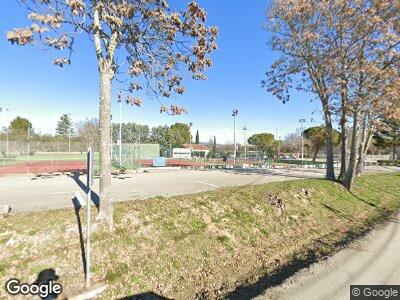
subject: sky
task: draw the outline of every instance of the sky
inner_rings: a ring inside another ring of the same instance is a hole
[[[236,133],[240,144],[244,139],[243,127],[247,127],[246,137],[255,133],[270,132],[281,137],[288,133],[297,131],[300,126],[299,120],[302,116],[307,120],[304,127],[322,124],[321,118],[311,113],[320,109],[319,103],[311,101],[310,95],[294,92],[290,101],[284,105],[260,87],[266,71],[279,54],[271,51],[267,45],[268,34],[262,26],[267,22],[265,14],[269,1],[255,0],[248,1],[242,0],[198,0],[199,5],[207,11],[207,24],[219,27],[218,50],[212,54],[214,66],[206,72],[207,81],[186,81],[186,92],[178,98],[164,101],[166,103],[183,105],[189,112],[180,116],[170,116],[159,113],[159,103],[150,99],[143,99],[143,104],[140,108],[122,105],[122,122],[134,122],[151,126],[170,124],[177,122],[193,123],[192,132],[199,130],[200,142],[206,142],[215,135],[218,143],[233,142],[233,125],[232,110],[236,107],[239,111],[236,122]],[[28,118],[32,123],[36,132],[53,134],[58,120],[62,114],[69,113],[74,122],[98,117],[98,74],[94,49],[86,34],[77,39],[71,65],[63,68],[56,67],[51,63],[55,55],[30,46],[21,47],[9,44],[6,39],[6,32],[14,28],[29,24],[26,18],[26,10],[15,0],[2,0],[0,12],[0,106],[9,110],[0,114],[0,126],[8,125],[10,120],[17,116]],[[119,108],[114,95],[112,102],[113,117],[119,119]]]

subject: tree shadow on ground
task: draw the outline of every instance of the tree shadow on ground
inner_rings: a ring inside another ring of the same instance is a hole
[[[60,176],[62,175],[58,173],[54,174],[55,173],[49,173],[47,174],[36,174],[34,178],[33,176],[31,179],[31,181],[41,179],[49,179]]]
[[[293,171],[296,172],[304,172],[305,169],[299,169],[301,170],[293,169],[224,169],[223,172],[232,174],[243,175],[266,175],[277,176],[293,178],[307,179],[316,177],[305,174],[293,173]],[[314,173],[318,175],[324,176],[324,174],[318,171],[314,170],[308,170],[307,168],[307,173]]]
[[[370,202],[361,198],[355,194],[351,192],[349,193],[358,200],[365,203],[366,204],[375,208],[379,209],[379,207],[373,203]]]
[[[56,272],[53,268],[48,268],[39,272],[35,281],[34,284],[39,286],[46,285],[48,286],[50,282],[57,282],[59,278],[59,277]],[[60,296],[54,293],[50,293],[47,297],[39,297],[42,299],[47,299],[47,300],[59,298],[57,297]]]
[[[153,292],[145,292],[139,294],[127,296],[122,298],[119,298],[119,300],[169,300],[169,298],[164,297],[157,294]]]
[[[82,229],[82,225],[80,215],[80,210],[82,207],[80,203],[76,197],[75,196],[72,200],[74,207],[75,213],[77,220],[79,236],[80,245],[83,268],[83,271],[86,277],[86,262],[85,247],[83,233]]]
[[[350,221],[353,220],[355,219],[353,218],[352,218],[346,215],[340,211],[335,208],[331,207],[331,206],[324,203],[321,203],[321,205],[325,207],[325,208],[329,210],[340,217],[341,217]]]
[[[86,195],[90,189],[87,186],[80,178],[81,173],[74,173],[72,174],[67,176],[73,179],[82,190]],[[100,203],[100,199],[98,194],[92,190],[91,191],[91,199],[92,201],[95,205],[97,209],[98,211],[99,209]]]
[[[295,255],[291,261],[283,265],[273,272],[266,274],[253,283],[246,283],[238,287],[224,296],[224,299],[252,299],[264,293],[269,289],[279,285],[302,269],[306,268],[316,262],[326,258],[347,246],[356,239],[366,235],[372,228],[371,226],[365,226],[367,227],[355,230],[349,230],[342,239],[333,243],[329,243],[324,241],[325,238],[329,238],[329,234],[321,237],[316,243],[313,248],[308,250],[307,254],[303,254],[299,257]],[[382,215],[383,220],[387,218],[387,213]],[[325,249],[331,249],[329,250],[323,250]]]

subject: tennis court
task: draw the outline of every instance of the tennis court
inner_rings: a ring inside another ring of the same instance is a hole
[[[35,174],[42,173],[63,172],[80,171],[86,169],[86,153],[45,153],[43,154],[13,156],[4,158],[0,158],[0,175],[6,175],[32,173]],[[94,157],[98,160],[98,154]]]

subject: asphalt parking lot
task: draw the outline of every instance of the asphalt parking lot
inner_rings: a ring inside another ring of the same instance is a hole
[[[128,174],[112,177],[112,195],[113,201],[119,201],[140,200],[156,196],[169,196],[181,194],[188,194],[228,186],[236,186],[254,184],[260,184],[269,182],[324,177],[325,169],[262,169],[196,170],[170,170]],[[76,176],[69,176],[60,174],[39,177],[24,175],[0,177],[0,204],[10,204],[14,212],[22,212],[46,210],[68,207],[72,207],[72,201],[77,191],[84,195],[86,175]],[[94,198],[98,190],[98,178],[94,184]],[[392,171],[387,169],[372,169],[369,171]]]

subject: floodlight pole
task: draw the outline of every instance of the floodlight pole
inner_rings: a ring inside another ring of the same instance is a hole
[[[68,152],[71,152],[71,128],[69,128],[68,133]],[[72,113],[67,114],[70,116],[71,114]]]
[[[236,117],[238,114],[238,110],[236,109],[234,109],[232,113],[232,115],[234,119],[234,146],[233,163],[235,167],[236,164],[236,151],[237,153],[236,148]]]
[[[189,133],[190,137],[189,141],[190,153],[190,160],[192,157],[192,152],[191,137],[192,139],[191,132],[191,128],[193,124],[193,122],[190,122],[189,125]]]
[[[281,128],[275,128],[275,134],[276,132],[275,136],[277,137],[275,137],[278,144],[277,155],[277,159],[279,159],[280,153],[280,145],[279,138],[279,134],[278,134]]]
[[[122,101],[119,101],[119,134],[119,164],[121,167],[122,163]]]
[[[247,127],[245,127],[247,126],[243,127],[244,137],[244,146],[245,152],[244,157],[246,160],[247,156],[247,146],[246,135]]]

